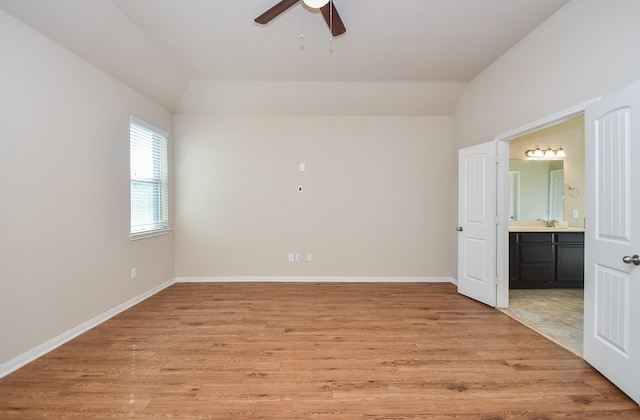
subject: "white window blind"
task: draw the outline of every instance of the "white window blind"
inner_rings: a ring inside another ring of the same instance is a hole
[[[130,191],[131,213],[131,228],[130,232],[132,236],[149,234],[169,229],[168,216],[168,171],[167,140],[168,134],[132,117],[130,125]]]

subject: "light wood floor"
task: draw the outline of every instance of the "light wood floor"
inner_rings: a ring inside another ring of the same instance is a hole
[[[385,419],[567,419],[640,419],[640,408],[586,363],[586,362],[500,312],[457,294],[452,284],[300,284],[266,283],[258,284],[176,284],[12,374],[0,380],[0,418],[222,418],[232,419],[251,418],[294,419],[304,418]]]

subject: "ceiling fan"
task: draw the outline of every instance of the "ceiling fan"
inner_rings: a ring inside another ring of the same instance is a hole
[[[322,0],[282,0],[274,6],[258,17],[254,21],[259,24],[265,25],[301,1],[302,1],[309,7],[319,9],[331,31],[333,36],[338,36],[346,32],[346,29],[332,1]]]

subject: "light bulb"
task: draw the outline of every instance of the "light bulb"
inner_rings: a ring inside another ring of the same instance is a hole
[[[566,154],[562,147],[560,146],[558,150],[556,152],[556,157],[558,157],[562,158],[566,157]]]

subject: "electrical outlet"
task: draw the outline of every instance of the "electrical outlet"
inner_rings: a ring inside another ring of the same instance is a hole
[[[306,167],[305,163],[299,163],[299,171],[301,172],[305,172],[306,168]]]
[[[137,278],[137,268],[133,267],[135,268],[131,268],[131,279],[133,280]]]
[[[288,254],[288,262],[294,262],[294,255],[295,254],[292,253]]]
[[[296,262],[300,262],[301,260],[301,254],[297,253],[299,254],[295,254],[295,260]]]
[[[297,187],[297,191],[301,193],[303,191],[303,187],[304,186],[300,185]]]
[[[578,210],[573,210],[572,213],[572,217],[575,218],[573,219],[578,218]]]
[[[307,262],[311,262],[313,259],[312,255],[313,254],[309,253],[307,255]]]

